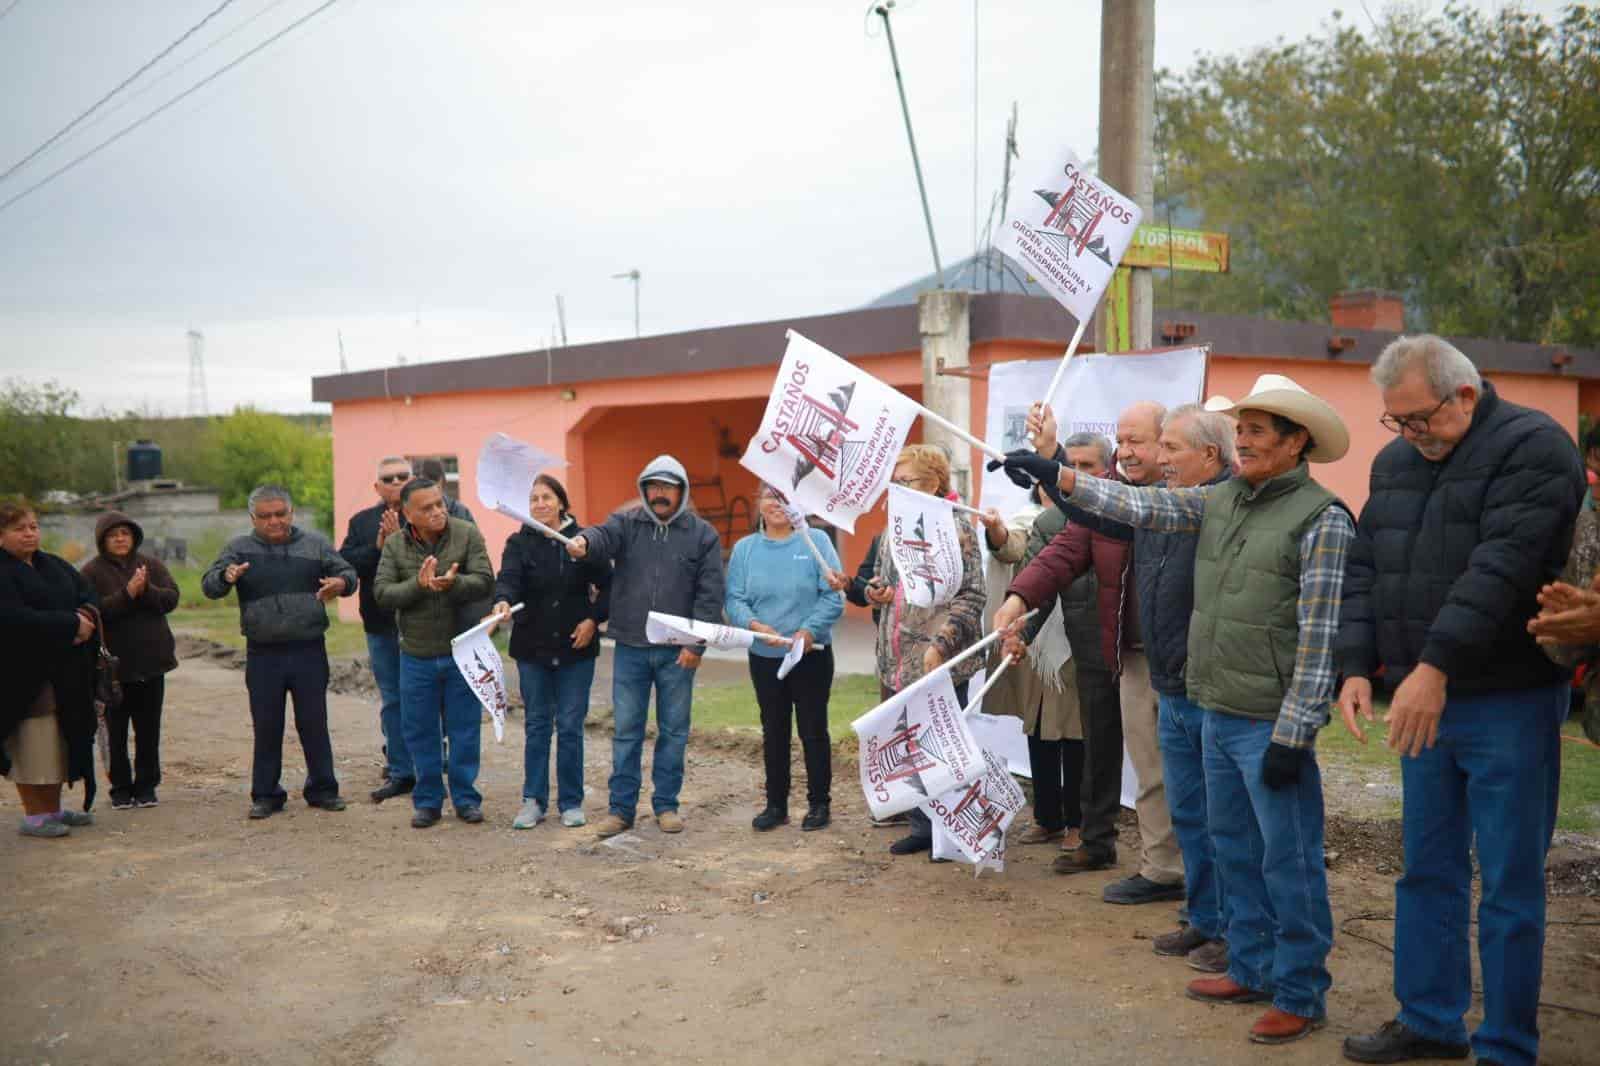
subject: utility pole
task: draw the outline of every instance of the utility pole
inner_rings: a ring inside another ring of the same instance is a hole
[[[894,0],[888,0],[873,10],[882,19],[886,35],[913,163],[920,199],[934,264],[937,288],[944,289],[943,275],[922,172],[913,132],[903,81],[890,21],[890,12],[894,6]]]
[[[1141,206],[1146,218],[1153,217],[1154,61],[1154,0],[1102,0],[1099,136],[1098,150],[1101,178]],[[1153,282],[1149,269],[1136,268],[1130,270],[1128,307],[1131,332],[1126,345],[1133,350],[1151,347],[1153,331]],[[1095,321],[1098,351],[1112,350],[1112,322],[1103,302]]]
[[[348,373],[348,368],[345,350],[342,338],[342,330],[337,331],[339,359],[339,367],[341,373]]]
[[[189,417],[204,416],[208,414],[208,400],[204,364],[204,338],[202,333],[191,328],[187,333],[189,361],[188,398],[188,412]]]
[[[563,347],[567,345],[568,341],[563,298],[561,294],[557,293],[555,298],[560,335],[560,342]],[[637,309],[636,312],[636,335],[638,330],[637,323]]]
[[[633,283],[634,306],[634,321],[636,338],[640,337],[640,307],[639,296],[641,273],[639,269],[635,268],[629,271],[612,275],[613,279],[628,279]]]

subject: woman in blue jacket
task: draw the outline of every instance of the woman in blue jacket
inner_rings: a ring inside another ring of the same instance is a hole
[[[765,485],[757,498],[762,528],[735,544],[728,566],[725,608],[730,624],[768,634],[795,637],[805,642],[808,652],[783,681],[776,676],[787,647],[759,642],[750,649],[749,667],[761,714],[767,794],[766,808],[752,820],[754,829],[764,832],[788,821],[791,717],[798,725],[808,778],[808,810],[800,828],[809,832],[829,825],[831,794],[831,745],[828,729],[828,704],[834,670],[830,630],[843,611],[843,596],[828,585],[828,573],[839,569],[839,560],[828,538],[819,530],[798,531],[790,522],[779,495]],[[829,568],[823,570],[800,537],[809,536]]]
[[[598,628],[608,618],[610,567],[605,561],[571,559],[560,542],[526,524],[506,542],[495,588],[495,613],[507,616],[513,603],[523,602],[526,608],[515,616],[508,649],[517,663],[525,718],[525,771],[522,806],[512,828],[529,830],[542,821],[549,806],[549,752],[553,723],[557,742],[557,799],[564,827],[583,826],[583,733],[599,647]],[[531,517],[570,538],[581,529],[569,513],[568,495],[560,481],[546,474],[534,480],[529,499]]]

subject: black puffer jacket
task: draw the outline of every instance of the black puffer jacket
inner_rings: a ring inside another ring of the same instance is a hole
[[[525,525],[506,541],[494,592],[494,602],[525,603],[524,609],[515,615],[508,649],[515,660],[558,666],[597,656],[600,644],[598,636],[582,649],[572,648],[572,633],[585,618],[604,625],[608,617],[611,576],[611,564],[591,558],[573,560],[560,543]],[[581,529],[569,516],[560,532],[571,538]]]
[[[1141,631],[1151,675],[1151,686],[1159,693],[1171,696],[1184,696],[1190,618],[1193,612],[1195,556],[1199,533],[1155,531],[1137,528],[1134,532],[1134,562]],[[1206,484],[1218,484],[1232,476],[1225,469]]]
[[[1536,592],[1562,573],[1585,486],[1582,462],[1569,435],[1546,414],[1505,401],[1486,382],[1468,433],[1442,462],[1430,462],[1402,438],[1389,443],[1374,460],[1369,494],[1348,559],[1335,653],[1344,676],[1373,677],[1381,665],[1388,685],[1398,684],[1420,660],[1447,674],[1451,695],[1527,688],[1560,682],[1566,672],[1543,654],[1524,627],[1537,608]]]
[[[394,612],[378,605],[374,597],[375,578],[382,551],[376,542],[383,516],[388,507],[383,501],[353,514],[349,520],[346,537],[337,552],[355,570],[359,580],[359,608],[365,633],[393,636],[396,632]]]

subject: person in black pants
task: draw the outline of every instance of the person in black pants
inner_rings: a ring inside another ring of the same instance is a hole
[[[332,811],[343,810],[328,729],[326,691],[329,674],[324,635],[329,624],[325,604],[337,597],[356,593],[357,573],[320,534],[293,526],[292,498],[282,486],[262,485],[251,492],[247,503],[254,530],[229,542],[202,578],[202,591],[209,599],[222,599],[234,587],[239,592],[241,630],[247,641],[246,679],[254,737],[250,819],[264,819],[283,809],[287,796],[280,783],[287,698],[293,695],[296,727],[308,768],[302,793],[308,805]]]
[[[831,629],[843,611],[843,597],[829,585],[829,575],[839,568],[831,541],[819,530],[794,528],[777,493],[764,485],[759,496],[761,529],[737,542],[729,560],[724,608],[732,625],[776,637],[790,637],[803,643],[808,651],[785,677],[778,677],[788,646],[780,641],[758,643],[750,648],[749,667],[761,714],[766,782],[766,806],[751,822],[756,831],[770,830],[788,821],[791,719],[799,729],[808,777],[808,812],[802,822],[802,830],[820,830],[831,821],[831,750],[827,717],[834,664],[830,643]],[[818,565],[818,554],[828,566]],[[808,549],[801,537],[812,541]]]
[[[106,710],[112,807],[117,810],[156,806],[160,779],[160,732],[165,674],[177,668],[175,641],[165,616],[179,605],[179,589],[161,560],[139,551],[145,537],[140,524],[118,511],[102,514],[95,526],[99,554],[82,568],[98,596],[107,647],[117,659],[123,700]],[[130,767],[128,747],[130,723],[136,739],[136,754]]]

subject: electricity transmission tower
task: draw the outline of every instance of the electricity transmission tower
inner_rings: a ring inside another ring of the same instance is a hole
[[[187,414],[192,417],[208,415],[209,411],[204,364],[204,338],[201,332],[192,329],[187,332],[187,338],[189,357],[188,403]]]

